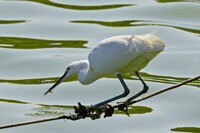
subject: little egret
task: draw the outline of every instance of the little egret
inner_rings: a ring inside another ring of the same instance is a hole
[[[111,37],[103,40],[96,45],[91,51],[88,56],[88,60],[84,60],[72,62],[67,68],[64,74],[50,89],[46,91],[45,95],[58,85],[65,79],[76,76],[80,83],[86,85],[91,83],[103,77],[107,77],[111,76],[116,75],[120,81],[124,89],[123,93],[119,95],[99,103],[94,106],[98,107],[113,101],[126,96],[129,94],[129,90],[122,77],[124,75],[130,76],[131,75],[136,74],[141,81],[144,87],[142,91],[131,97],[123,103],[128,106],[129,102],[142,94],[147,92],[148,87],[144,81],[141,77],[138,72],[143,68],[159,53],[164,50],[165,45],[163,41],[156,36],[152,34],[146,34],[144,35],[124,35]]]

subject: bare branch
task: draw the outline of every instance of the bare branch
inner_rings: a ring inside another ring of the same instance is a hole
[[[75,106],[75,113],[76,112],[74,115],[67,115],[51,117],[37,120],[29,121],[18,123],[11,124],[5,125],[0,126],[0,129],[2,129],[14,127],[26,125],[38,123],[50,121],[63,119],[76,120],[83,119],[87,117],[89,117],[93,119],[97,119],[95,115],[97,114],[91,114],[91,113],[90,109],[86,115],[80,112],[84,112],[86,110],[82,110],[77,113],[76,110],[77,112],[80,108],[80,107],[82,108],[86,107],[79,103],[79,109],[78,110]],[[200,74],[199,76],[192,78],[189,79],[182,82],[169,87],[163,89],[155,92],[151,94],[135,100],[131,101],[129,105],[131,105],[135,103],[140,102],[147,99],[162,93],[176,88],[181,86],[198,79],[200,78]],[[100,107],[99,106],[98,112],[100,115],[104,112],[108,111],[111,108],[118,108],[120,111],[120,106],[123,106],[123,104],[118,104],[116,105],[112,105],[114,106],[108,105],[104,105]],[[106,117],[110,117],[113,115],[109,115]],[[88,110],[90,108],[85,108],[86,109]]]

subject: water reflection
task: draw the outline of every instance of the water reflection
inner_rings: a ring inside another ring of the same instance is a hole
[[[0,24],[10,24],[23,23],[28,21],[25,20],[0,20]]]
[[[98,5],[90,6],[80,5],[76,5],[62,4],[53,2],[49,0],[7,0],[10,1],[25,1],[34,2],[47,5],[50,6],[61,8],[67,9],[80,10],[97,10],[110,9],[124,7],[129,6],[133,6],[133,4],[119,4],[103,5]]]
[[[10,103],[23,104],[30,104],[30,103],[17,100],[7,99],[0,99],[0,102]]]
[[[52,116],[63,115],[71,113],[74,113],[74,108],[73,106],[65,105],[53,105],[39,104],[35,104],[21,101],[17,100],[7,99],[0,99],[0,102],[10,103],[19,104],[31,104],[36,105],[38,106],[32,109],[33,112],[31,113],[27,113],[24,115],[29,116]],[[130,106],[128,109],[129,114],[142,114],[149,113],[153,111],[153,109],[148,107],[142,106]],[[114,113],[115,114],[126,115],[123,111],[119,111],[115,110]]]
[[[181,77],[183,78],[179,77],[165,76],[158,75],[154,75],[143,72],[140,72],[140,74],[143,78],[146,81],[159,83],[172,84],[176,84],[188,79],[189,78]],[[49,78],[45,78],[29,79],[12,80],[4,79],[0,79],[0,83],[4,83],[21,84],[32,85],[45,84],[54,83],[61,77],[47,77]],[[197,87],[199,87],[200,89],[200,79],[187,84],[186,85]],[[139,79],[135,76],[123,76],[124,79],[134,80],[138,80]],[[63,82],[70,82],[75,81],[78,79],[74,78],[71,78],[66,81]],[[115,77],[109,77],[112,78],[117,78]]]
[[[34,112],[24,114],[27,116],[57,116],[64,115],[72,113],[72,114],[74,113],[74,109],[73,106],[63,105],[52,105],[38,104],[38,107],[34,108],[32,108],[32,111]]]
[[[57,116],[69,114],[73,114],[74,113],[74,109],[73,106],[70,106],[56,107],[53,105],[48,105],[48,107],[44,106],[42,106],[38,108],[34,108],[33,111],[35,112],[31,113],[27,113],[24,115],[29,116]],[[139,114],[151,113],[153,110],[153,109],[148,107],[142,106],[129,106],[128,111],[130,115]],[[116,114],[121,115],[125,115],[127,114],[122,111],[119,111],[115,110],[114,112],[115,116]]]
[[[157,0],[157,2],[162,3],[175,2],[200,2],[200,0]]]
[[[158,75],[154,75],[143,72],[140,72],[141,77],[142,76],[145,81],[160,83],[171,84],[176,84],[188,79],[189,78],[181,77],[165,76]],[[200,87],[200,79],[196,80],[190,83],[186,84],[187,85],[196,87]],[[126,79],[131,79],[138,80],[136,77],[126,77]]]
[[[170,130],[172,131],[181,132],[185,132],[196,133],[200,133],[200,128],[198,127],[178,127]]]
[[[130,20],[116,21],[112,21],[108,22],[104,21],[88,20],[76,20],[72,21],[69,22],[73,23],[81,23],[94,24],[98,24],[103,26],[114,27],[122,27],[139,26],[162,26],[174,28],[189,32],[193,33],[198,34],[200,35],[200,29],[197,29],[197,25],[196,27],[192,25],[186,25],[174,23],[166,22],[157,21],[145,20]]]
[[[47,48],[87,48],[83,45],[89,42],[88,41],[82,40],[53,40],[37,39],[31,38],[13,37],[0,37],[0,47],[6,48],[21,49],[30,49]]]

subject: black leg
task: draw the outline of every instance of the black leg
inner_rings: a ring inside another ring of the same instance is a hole
[[[118,109],[122,110],[129,116],[128,110],[128,106],[129,106],[131,101],[136,98],[145,93],[148,91],[148,87],[137,71],[135,72],[138,77],[142,83],[143,85],[143,90],[138,93],[137,94],[122,102],[119,102],[117,103],[122,105],[118,107],[120,108]]]
[[[147,92],[149,87],[146,85],[146,84],[137,71],[135,73],[138,77],[142,83],[143,85],[143,90],[138,93],[135,95],[126,100],[128,102],[130,102],[134,99]]]
[[[127,96],[129,93],[130,92],[120,73],[116,73],[116,75],[120,81],[124,89],[124,92],[121,94],[109,99],[102,102],[98,103],[94,105],[89,106],[86,108],[90,111],[93,110],[97,112],[95,113],[97,113],[95,117],[98,118],[100,117],[100,114],[98,110],[99,107],[113,101]],[[122,106],[121,107],[126,113],[129,117],[128,111],[128,107],[131,101],[136,98],[145,93],[148,91],[148,87],[137,71],[135,72],[138,77],[142,83],[144,87],[142,88],[144,89],[135,95],[131,97],[125,101],[123,102],[118,102],[121,103]],[[125,106],[125,111],[124,109]]]
[[[88,106],[87,109],[89,113],[94,112],[96,112],[96,114],[93,114],[93,118],[91,119],[96,119],[100,118],[101,111],[100,113],[99,111],[99,107],[113,101],[127,96],[129,93],[130,92],[121,75],[119,74],[121,73],[116,73],[116,75],[120,81],[124,89],[124,92],[121,94],[109,99],[102,102],[98,103],[94,105]]]
[[[129,93],[130,92],[122,77],[120,74],[121,73],[116,73],[116,75],[120,81],[124,89],[124,92],[123,93],[119,95],[109,99],[102,102],[98,103],[95,105],[93,106],[101,106],[108,103],[121,98],[126,97]]]

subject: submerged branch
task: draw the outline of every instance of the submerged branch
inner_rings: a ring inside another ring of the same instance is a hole
[[[11,124],[0,126],[0,129],[2,129],[14,127],[26,125],[38,123],[50,121],[63,119],[76,120],[83,119],[87,117],[89,117],[93,119],[98,119],[102,113],[105,113],[104,117],[111,117],[113,112],[114,108],[116,108],[119,110],[120,110],[120,106],[124,105],[123,104],[119,104],[111,106],[112,105],[104,105],[100,107],[93,111],[96,111],[96,114],[95,114],[90,110],[88,109],[92,108],[90,106],[88,107],[87,108],[79,103],[79,107],[78,110],[75,106],[75,114],[73,115],[67,115],[52,117],[36,120],[24,122]],[[200,78],[200,74],[199,76],[192,78],[188,79],[184,81],[174,85],[160,90],[146,96],[132,101],[128,104],[130,105],[147,99],[162,93],[176,88],[181,86],[198,79]]]

